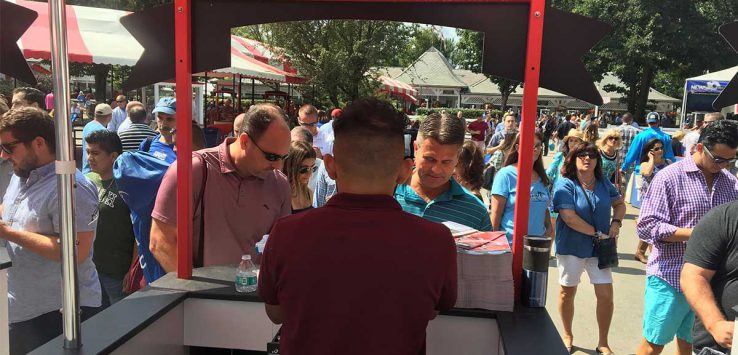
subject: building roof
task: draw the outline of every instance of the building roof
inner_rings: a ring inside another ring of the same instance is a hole
[[[460,88],[467,88],[468,85],[462,81],[454,74],[453,69],[448,61],[442,53],[432,46],[414,62],[406,68],[397,76],[392,76],[392,78],[412,85],[416,87],[437,87]]]

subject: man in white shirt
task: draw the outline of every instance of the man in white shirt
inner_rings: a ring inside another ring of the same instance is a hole
[[[126,106],[128,102],[124,95],[118,95],[116,99],[116,107],[113,111],[112,118],[108,124],[107,129],[112,132],[118,132],[119,127],[123,122],[126,118]]]
[[[695,121],[695,125],[696,129],[689,133],[683,138],[682,143],[685,149],[685,155],[691,154],[693,146],[697,144],[700,135],[703,129],[708,125],[713,122],[720,120],[724,118],[722,114],[718,112],[715,112],[704,115],[701,122],[699,116]]]

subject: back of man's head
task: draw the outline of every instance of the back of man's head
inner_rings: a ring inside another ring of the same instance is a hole
[[[404,129],[406,125],[405,116],[396,111],[394,107],[388,103],[374,98],[367,98],[354,101],[344,109],[342,115],[334,121],[333,125],[335,137],[333,152],[339,184],[342,176],[347,176],[355,181],[386,182],[390,179],[396,179],[404,160]]]
[[[631,113],[630,112],[626,112],[622,117],[622,121],[626,123],[630,123],[633,121],[633,117]]]
[[[21,87],[19,88],[15,88],[12,93],[15,95],[21,92],[24,96],[24,100],[30,105],[36,104],[38,108],[45,108],[45,99],[46,95],[38,89],[31,87]]]
[[[10,132],[16,140],[22,142],[28,146],[36,137],[40,137],[44,139],[50,153],[55,153],[55,134],[54,121],[45,110],[33,107],[23,107],[16,109],[12,109],[5,114],[0,121],[0,133],[6,132]]]
[[[130,110],[128,115],[132,123],[139,124],[143,124],[145,123],[147,118],[147,114],[145,108],[141,106],[135,106],[130,109]]]
[[[244,115],[243,122],[240,127],[239,134],[247,133],[252,140],[259,140],[269,127],[271,123],[278,120],[279,121],[286,125],[288,120],[288,119],[284,111],[279,107],[273,104],[267,103],[258,104],[252,105]]]
[[[436,114],[430,114],[420,125],[416,143],[420,146],[423,140],[430,138],[443,145],[458,145],[460,148],[463,143],[465,138],[465,124],[463,121],[453,118]]]
[[[294,127],[291,131],[291,141],[301,141],[306,142],[312,145],[313,141],[313,136],[308,129],[305,128],[300,126],[296,126],[298,127]]]

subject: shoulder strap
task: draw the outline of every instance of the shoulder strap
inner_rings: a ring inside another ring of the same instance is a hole
[[[146,138],[142,151],[147,152],[149,152],[152,144],[153,140],[154,137],[150,136]]]
[[[198,242],[197,247],[198,246],[195,256],[194,267],[202,267],[204,263],[204,241],[205,219],[204,201],[204,197],[208,174],[206,161],[201,154],[195,154],[200,159],[202,172],[202,181],[199,195],[197,201],[199,201],[200,211],[200,229],[197,242]]]

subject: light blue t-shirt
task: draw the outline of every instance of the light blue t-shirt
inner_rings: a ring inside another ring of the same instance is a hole
[[[400,204],[404,211],[435,222],[441,222],[452,221],[482,231],[491,231],[492,229],[489,215],[487,209],[481,201],[452,178],[450,180],[450,188],[442,194],[436,197],[433,201],[427,202],[416,193],[411,186],[403,184],[397,186],[395,192],[394,197]]]
[[[579,217],[602,233],[609,233],[612,211],[611,207],[612,202],[620,198],[619,192],[611,182],[604,179],[596,181],[594,192],[583,188],[577,182],[562,176],[557,182],[554,189],[553,198],[554,209],[558,212],[562,209],[573,209]],[[558,218],[556,224],[556,253],[562,255],[571,255],[581,258],[587,258],[595,256],[593,238],[572,229],[564,222],[562,218]]]
[[[491,191],[492,195],[497,195],[505,198],[506,202],[503,214],[501,219],[500,228],[506,232],[508,243],[512,243],[517,182],[517,169],[513,166],[506,166],[496,173]],[[529,214],[528,235],[545,236],[545,223],[546,213],[550,200],[550,193],[539,177],[536,182],[531,185],[530,192],[531,196],[529,210]]]
[[[91,172],[87,159],[86,146],[86,138],[92,133],[96,131],[103,130],[107,130],[107,128],[98,122],[94,120],[85,125],[83,129],[83,135],[82,133],[83,138],[82,143],[82,170],[83,174]]]
[[[7,242],[5,246],[12,262],[12,267],[8,269],[9,322],[14,323],[28,320],[49,312],[58,311],[62,306],[60,262],[48,259],[16,243]],[[55,165],[53,162],[31,171],[29,178],[24,180],[14,175],[4,197],[2,219],[14,230],[31,232],[54,237],[59,235],[60,225],[57,178],[55,171]],[[98,192],[96,186],[77,171],[75,177],[76,185],[75,223],[77,232],[95,232],[97,225]],[[87,257],[78,265],[79,299],[80,306],[99,307],[101,303],[101,290],[97,272],[92,257],[94,248],[90,248]]]
[[[177,156],[174,150],[175,144],[165,144],[160,141],[161,135],[153,137],[148,153],[157,158],[171,164],[176,160]],[[147,140],[143,140],[140,145],[139,149],[143,151],[146,144]]]

